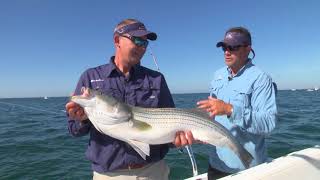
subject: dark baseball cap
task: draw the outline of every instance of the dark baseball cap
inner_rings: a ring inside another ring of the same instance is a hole
[[[157,34],[153,32],[147,30],[144,24],[140,22],[136,22],[134,23],[128,24],[124,26],[120,27],[122,28],[117,28],[114,30],[114,34],[120,35],[120,36],[124,34],[128,34],[132,36],[137,37],[147,36],[147,40],[148,39],[153,41],[157,39]]]
[[[225,35],[224,40],[217,43],[216,46],[216,47],[227,46],[246,46],[251,45],[251,37],[249,33],[249,35],[239,32],[227,32]]]

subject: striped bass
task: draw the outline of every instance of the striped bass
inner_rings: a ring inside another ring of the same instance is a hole
[[[110,96],[104,95],[101,92],[87,88],[88,96],[72,96],[70,100],[83,107],[86,114],[90,121],[99,132],[128,143],[145,159],[149,154],[150,149],[149,145],[170,143],[174,141],[176,132],[179,131],[191,131],[195,140],[196,139],[208,143],[215,146],[230,148],[240,159],[245,167],[248,168],[253,158],[249,152],[235,139],[227,129],[217,122],[212,120],[207,113],[199,109],[160,108],[145,108],[132,106],[121,102]]]

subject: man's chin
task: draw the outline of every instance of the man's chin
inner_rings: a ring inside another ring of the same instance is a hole
[[[141,58],[131,58],[130,62],[134,65],[135,65],[140,63]]]
[[[225,60],[225,64],[229,67],[233,65],[234,64],[230,61]]]

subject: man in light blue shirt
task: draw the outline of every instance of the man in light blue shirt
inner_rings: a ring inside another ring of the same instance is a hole
[[[224,53],[225,63],[227,66],[220,69],[215,72],[214,78],[211,84],[211,90],[209,98],[198,102],[198,107],[207,110],[215,120],[220,123],[230,131],[235,137],[251,154],[254,158],[250,165],[251,167],[262,163],[267,160],[267,153],[265,141],[265,137],[275,128],[277,110],[274,85],[271,78],[252,63],[252,59],[248,58],[251,51],[255,55],[251,45],[251,36],[248,30],[242,27],[236,27],[228,30],[225,34],[224,40],[217,43],[216,47],[221,47]],[[246,169],[238,157],[230,150],[226,148],[214,147],[210,149],[208,175],[208,179],[213,179],[222,177],[226,175]]]

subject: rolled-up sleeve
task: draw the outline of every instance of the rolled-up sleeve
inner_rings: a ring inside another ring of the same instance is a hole
[[[85,135],[89,132],[92,125],[89,120],[82,122],[72,119],[67,116],[68,122],[68,129],[71,135],[76,137]],[[80,95],[81,93],[81,88],[84,87],[89,87],[89,80],[88,76],[86,72],[84,72],[81,76],[79,80],[76,88],[74,94],[76,95]]]

